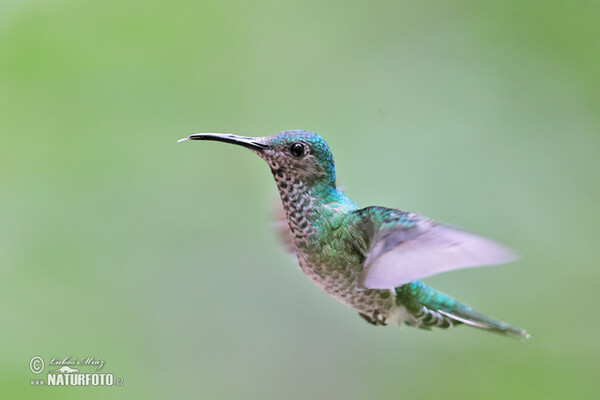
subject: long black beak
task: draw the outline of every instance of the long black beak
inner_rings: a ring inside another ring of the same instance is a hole
[[[252,150],[259,151],[267,148],[268,146],[260,141],[260,138],[247,137],[230,134],[208,133],[197,133],[181,139],[177,141],[180,142],[190,140],[204,140],[217,141],[239,145],[248,148]]]

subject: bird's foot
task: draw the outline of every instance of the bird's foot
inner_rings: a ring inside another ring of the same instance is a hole
[[[359,315],[366,321],[371,324],[375,326],[380,326],[378,325],[386,326],[387,324],[387,320],[384,314],[379,310],[376,310],[370,315],[366,313],[360,313],[359,311]]]

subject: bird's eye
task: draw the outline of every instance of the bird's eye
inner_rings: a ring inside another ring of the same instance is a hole
[[[299,142],[294,142],[290,147],[290,153],[295,157],[302,157],[305,153],[305,146],[303,143]]]

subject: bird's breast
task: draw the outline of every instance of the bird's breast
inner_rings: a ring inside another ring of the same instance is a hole
[[[326,248],[322,253],[298,254],[298,259],[302,270],[312,282],[340,302],[362,313],[372,314],[376,312],[388,315],[394,306],[394,293],[390,290],[361,289],[358,284],[362,269],[359,258],[355,256],[349,256],[341,257],[328,254]]]

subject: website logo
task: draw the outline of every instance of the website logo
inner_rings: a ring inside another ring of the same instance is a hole
[[[124,378],[116,377],[111,373],[101,371],[105,365],[105,361],[99,358],[92,357],[74,358],[70,356],[64,358],[52,357],[45,360],[40,356],[35,356],[30,360],[29,367],[31,372],[36,375],[41,375],[48,366],[48,369],[42,377],[37,376],[30,380],[30,385],[35,386],[123,386],[124,382]]]

